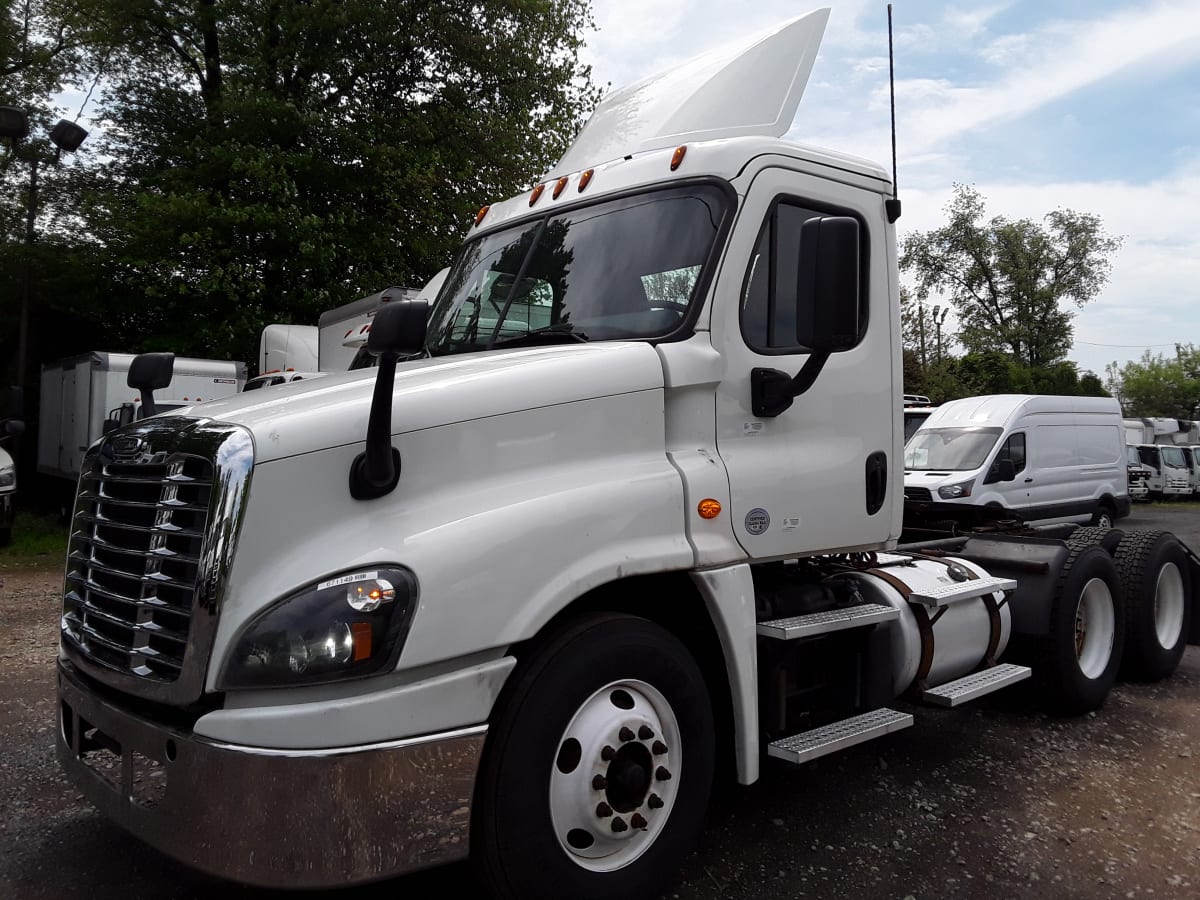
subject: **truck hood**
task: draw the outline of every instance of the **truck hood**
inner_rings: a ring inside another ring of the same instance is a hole
[[[663,388],[663,369],[656,348],[646,343],[609,342],[486,352],[405,362],[397,367],[392,406],[392,434],[401,434],[448,424],[601,397]],[[368,369],[283,385],[170,411],[164,415],[194,417],[242,425],[254,436],[256,463],[364,441],[377,369]]]

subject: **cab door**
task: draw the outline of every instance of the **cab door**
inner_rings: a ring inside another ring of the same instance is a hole
[[[716,399],[717,447],[728,471],[734,534],[751,559],[765,559],[881,546],[899,535],[902,514],[901,461],[902,414],[897,306],[891,226],[884,225],[884,197],[876,191],[803,173],[781,160],[779,164],[765,163],[751,176],[716,288],[711,323],[713,344],[726,362]],[[798,289],[798,279],[807,278],[801,239],[804,223],[821,217],[852,218],[858,225],[860,276],[858,283],[859,332],[853,346],[830,355],[812,384],[778,415],[755,414],[752,401],[754,370],[763,369],[794,377],[814,354],[797,339],[797,320],[823,312],[805,307],[806,292]]]

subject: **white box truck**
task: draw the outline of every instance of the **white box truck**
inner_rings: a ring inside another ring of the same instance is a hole
[[[793,20],[739,52],[706,58],[607,97],[563,159],[531,190],[481,210],[434,304],[397,300],[375,314],[368,345],[379,366],[288,387],[286,399],[228,398],[126,426],[88,449],[75,506],[61,622],[56,752],[71,782],[108,816],[162,851],[224,877],[275,888],[344,886],[470,857],[489,892],[502,898],[655,897],[698,836],[714,777],[755,783],[764,764],[796,764],[910,726],[924,704],[957,705],[1030,676],[1039,680],[1038,699],[1070,713],[1100,708],[1123,662],[1148,679],[1171,675],[1194,631],[1196,558],[1171,534],[1085,529],[1067,537],[958,535],[908,547],[903,534],[901,353],[892,178],[871,162],[779,139],[790,127],[829,13],[826,9]]]
[[[993,395],[952,400],[935,409],[905,446],[904,487],[906,498],[919,502],[992,506],[1011,511],[1027,521],[1040,523],[1085,522],[1107,527],[1130,511],[1127,460],[1119,402],[1112,398],[1022,395]]]
[[[82,460],[89,446],[103,434],[106,420],[124,417],[127,421],[136,418],[140,399],[137,391],[128,386],[127,379],[133,354],[98,352],[93,351],[43,366],[41,372],[37,466],[39,472],[73,480],[78,477]],[[159,392],[160,412],[202,401],[226,397],[237,394],[246,379],[246,364],[241,362],[203,359],[176,358],[173,379],[169,387]]]

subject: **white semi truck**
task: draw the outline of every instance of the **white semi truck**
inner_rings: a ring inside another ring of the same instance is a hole
[[[103,811],[145,841],[205,871],[267,887],[343,886],[471,857],[492,894],[510,898],[654,897],[697,838],[714,777],[752,784],[765,764],[795,764],[911,725],[922,704],[953,706],[1032,675],[1053,708],[1076,713],[1101,707],[1122,662],[1146,679],[1171,675],[1194,631],[1194,556],[1171,534],[1082,529],[1067,538],[967,535],[903,546],[901,358],[892,179],[876,164],[779,139],[790,126],[829,14],[825,9],[793,20],[737,54],[706,58],[607,98],[563,159],[532,191],[482,209],[434,304],[398,300],[377,312],[368,342],[380,365],[289,387],[285,401],[243,395],[126,426],[90,448],[79,483],[65,583],[59,663],[58,755],[72,782]]]

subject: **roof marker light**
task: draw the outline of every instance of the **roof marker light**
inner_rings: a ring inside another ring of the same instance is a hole
[[[536,186],[533,190],[530,197],[529,202],[530,207],[534,206],[544,191],[546,186],[544,182]]]
[[[594,174],[594,169],[588,169],[581,174],[578,189],[581,194],[589,184]]]
[[[477,213],[475,220],[475,226],[478,227],[488,213],[490,206],[483,206]]]
[[[563,175],[557,182],[552,194],[553,199],[557,199],[565,188],[568,182],[568,177]]]
[[[682,162],[686,153],[687,149],[686,145],[681,145],[674,150],[670,166],[671,171],[677,170]]]

